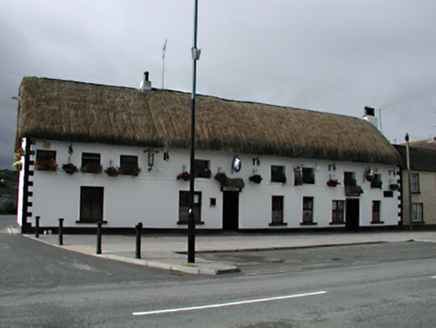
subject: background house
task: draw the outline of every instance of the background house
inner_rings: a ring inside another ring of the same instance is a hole
[[[436,204],[435,200],[436,190],[436,151],[432,138],[430,141],[426,140],[413,143],[414,147],[410,147],[411,189],[409,192],[409,176],[407,166],[407,154],[405,145],[394,145],[402,157],[401,166],[401,183],[402,187],[401,191],[402,203],[402,220],[404,225],[408,226],[410,222],[409,193],[411,191],[412,215],[412,223],[415,228],[426,226],[436,226]]]
[[[187,193],[190,185],[182,178],[184,172],[189,172],[190,122],[190,94],[174,91],[147,88],[143,90],[42,78],[24,78],[21,85],[17,132],[17,146],[24,148],[23,167],[20,173],[20,201],[18,220],[24,231],[33,224],[35,216],[41,216],[41,226],[56,227],[59,218],[65,218],[64,225],[70,228],[94,227],[97,221],[103,220],[108,228],[131,228],[140,221],[148,229],[185,229],[187,222]],[[196,111],[196,185],[195,208],[197,224],[203,229],[235,230],[256,229],[347,229],[355,231],[362,227],[398,225],[398,191],[390,189],[389,185],[397,182],[397,164],[399,160],[397,151],[371,123],[354,117],[256,103],[225,100],[209,96],[197,96]],[[104,172],[111,167],[123,171],[117,177]],[[68,171],[72,163],[81,172]],[[241,169],[235,169],[235,162],[239,163]]]

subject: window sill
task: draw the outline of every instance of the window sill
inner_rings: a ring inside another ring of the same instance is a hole
[[[304,223],[300,223],[300,225],[305,225],[309,226],[313,225],[317,225],[319,223],[314,222],[310,223],[306,223],[302,222]]]
[[[269,222],[269,226],[286,226],[289,224],[285,223],[277,223],[271,222],[270,224]]]
[[[188,222],[183,221],[179,221],[178,220],[177,225],[188,225]],[[204,225],[204,221],[199,221],[201,222],[195,222],[195,225]]]
[[[329,225],[345,225],[345,222],[336,223],[332,222],[330,222]]]
[[[371,222],[371,224],[383,224],[386,222],[382,221],[379,221],[375,222]]]
[[[101,222],[99,221],[76,221],[76,224],[98,224],[96,223]],[[101,221],[102,222],[104,223],[102,224],[106,224],[109,222],[107,221]]]

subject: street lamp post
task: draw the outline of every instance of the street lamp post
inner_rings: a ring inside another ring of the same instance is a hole
[[[195,228],[194,199],[195,185],[194,181],[195,171],[195,106],[196,84],[196,63],[199,59],[201,50],[197,48],[197,29],[198,21],[197,17],[198,9],[198,0],[194,0],[194,34],[192,51],[193,67],[193,80],[191,100],[191,136],[190,169],[190,173],[191,177],[190,182],[189,207],[188,226],[188,263],[195,263]]]

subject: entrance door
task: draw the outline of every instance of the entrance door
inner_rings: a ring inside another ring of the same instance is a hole
[[[224,191],[223,194],[223,230],[231,230],[236,231],[239,227],[238,223],[239,223],[239,191]]]
[[[359,213],[359,199],[347,199],[346,202],[346,230],[352,232],[358,232],[359,230],[359,220],[360,222]]]

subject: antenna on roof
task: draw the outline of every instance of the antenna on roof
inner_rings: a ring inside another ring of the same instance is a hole
[[[167,42],[167,38],[164,43],[163,49],[162,62],[162,89],[164,89],[164,77],[165,61],[165,55]]]

